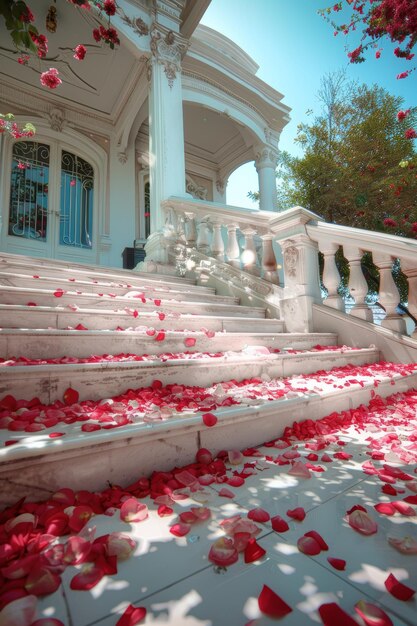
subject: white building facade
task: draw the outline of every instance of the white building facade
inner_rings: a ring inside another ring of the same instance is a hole
[[[118,0],[119,11],[112,21],[122,42],[114,51],[92,42],[91,30],[100,23],[98,14],[80,9],[63,2],[58,6],[56,34],[49,34],[49,55],[37,65],[22,67],[2,24],[0,112],[13,112],[17,121],[31,121],[38,129],[34,138],[17,140],[5,134],[1,136],[0,211],[1,224],[0,247],[5,252],[118,267],[127,261],[123,253],[137,241],[147,241],[147,258],[158,260],[160,246],[159,237],[166,221],[160,204],[169,197],[197,198],[211,203],[215,215],[216,204],[225,204],[228,177],[242,164],[253,161],[259,174],[260,210],[277,211],[275,172],[280,132],[289,119],[289,108],[282,103],[283,96],[257,77],[258,66],[244,51],[218,32],[198,24],[211,0]],[[40,86],[38,73],[53,66],[59,70],[63,83],[57,90],[50,90]],[[49,0],[36,2],[36,24],[41,31],[50,4]],[[74,59],[72,48],[79,43],[86,45],[88,54],[82,63]]]

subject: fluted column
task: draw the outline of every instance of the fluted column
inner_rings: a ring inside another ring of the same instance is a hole
[[[372,252],[374,264],[378,267],[380,274],[379,296],[378,301],[386,311],[386,316],[381,323],[382,326],[406,335],[406,325],[404,319],[395,311],[401,298],[392,276],[392,266],[393,258],[388,254]]]
[[[348,287],[352,296],[355,300],[355,304],[349,313],[354,316],[365,320],[371,322],[373,321],[372,311],[365,302],[365,298],[368,292],[368,285],[362,271],[361,260],[364,252],[355,246],[349,246],[343,245],[343,252],[345,257],[349,262],[350,271]]]
[[[277,209],[276,171],[277,159],[277,152],[270,146],[260,146],[256,152],[255,165],[259,181],[260,209],[266,211],[276,211]]]
[[[339,247],[338,244],[330,242],[319,242],[320,251],[321,251],[324,257],[323,282],[328,294],[324,301],[324,304],[333,308],[344,311],[344,302],[337,292],[340,282],[340,275],[336,264],[335,255]]]

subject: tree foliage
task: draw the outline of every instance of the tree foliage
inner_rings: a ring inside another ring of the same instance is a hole
[[[406,138],[405,131],[408,125],[414,121],[417,110],[408,111],[399,116],[398,112],[402,105],[402,99],[391,95],[381,87],[349,84],[338,74],[327,76],[323,79],[319,97],[322,107],[319,115],[315,116],[310,123],[299,124],[296,142],[305,150],[302,158],[285,155],[281,162],[281,201],[286,207],[298,204],[313,211],[330,222],[398,234],[415,236],[417,232],[417,159],[412,140]]]

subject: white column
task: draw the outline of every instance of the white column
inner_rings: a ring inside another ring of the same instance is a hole
[[[260,205],[260,210],[269,211],[277,211],[276,169],[277,159],[277,152],[269,146],[261,146],[256,153],[255,165],[258,175],[259,183]]]
[[[362,271],[361,262],[363,254],[363,250],[361,250],[355,246],[349,246],[343,245],[343,252],[345,257],[349,262],[349,266],[350,270],[348,287],[351,295],[355,300],[355,306],[351,309],[350,314],[370,322],[373,322],[373,315],[371,310],[365,302],[365,298],[368,292],[368,285]]]
[[[380,276],[379,297],[378,302],[382,305],[386,312],[386,316],[381,323],[382,326],[406,335],[406,325],[404,319],[395,311],[400,300],[400,296],[392,276],[392,257],[388,254],[372,252],[373,263],[379,268]]]
[[[188,45],[187,41],[178,34],[168,30],[158,24],[154,24],[151,31],[151,56],[148,63],[150,78],[149,105],[149,144],[151,211],[151,234],[160,231],[164,225],[164,218],[160,207],[161,201],[171,196],[185,196],[185,165],[181,73],[181,58],[187,49]]]

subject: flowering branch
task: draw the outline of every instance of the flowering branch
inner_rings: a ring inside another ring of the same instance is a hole
[[[0,134],[7,133],[11,135],[15,139],[19,139],[25,137],[31,137],[35,134],[36,130],[33,124],[27,123],[21,128],[14,120],[14,115],[10,113],[4,115],[0,113]]]

